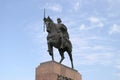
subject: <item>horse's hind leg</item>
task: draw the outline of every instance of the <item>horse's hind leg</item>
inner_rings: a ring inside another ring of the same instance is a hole
[[[64,51],[61,49],[59,49],[59,54],[60,52],[61,59],[59,63],[63,63],[62,62],[64,59]]]
[[[72,68],[74,68],[73,64],[73,60],[71,51],[67,51],[70,59]]]
[[[53,62],[54,60],[53,49],[53,47],[51,47],[51,52],[50,52],[52,59]]]

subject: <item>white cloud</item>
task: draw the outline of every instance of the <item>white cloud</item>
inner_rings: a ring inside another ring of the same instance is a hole
[[[111,49],[111,48],[100,45],[95,45],[97,46],[83,46],[82,45],[81,50],[86,50],[99,51],[110,51],[114,49]]]
[[[120,70],[120,64],[118,64],[114,67]]]
[[[102,37],[98,36],[88,36],[90,37],[85,37],[85,39],[90,40],[106,40]]]
[[[89,46],[89,44],[88,39],[84,39],[77,36],[73,36],[72,40],[71,40],[73,44],[73,57],[75,58],[74,61],[75,62],[80,61],[77,63],[73,63],[76,65],[74,66],[85,65],[92,65],[96,64],[107,65],[111,64],[112,62],[113,53],[108,53],[111,52],[112,49],[109,47],[101,45]],[[99,51],[102,51],[100,54]],[[96,37],[95,38],[96,40]]]
[[[72,41],[73,45],[73,55],[75,59],[74,58],[74,62],[80,61],[77,63],[75,63],[75,66],[84,65],[92,65],[97,64],[104,65],[108,65],[112,64],[112,59],[114,55],[112,55],[114,54],[110,52],[114,50],[113,49],[109,47],[101,45],[89,46],[89,39],[84,39],[77,36],[74,36],[71,41]],[[96,39],[100,39],[97,37],[93,38]],[[101,53],[98,51],[103,51]]]
[[[88,20],[92,23],[96,23],[101,21],[96,17],[92,17],[94,16],[88,18]]]
[[[80,9],[80,1],[77,1],[74,5],[74,10],[77,11]]]
[[[72,43],[74,47],[77,47],[75,48],[73,49],[79,48],[88,44],[87,40],[85,40],[79,37],[80,36],[70,36],[72,37],[71,40]]]
[[[114,74],[116,75],[116,76],[120,78],[120,72],[118,72]]]
[[[100,18],[92,16],[87,19],[90,21],[91,25],[93,25],[95,27],[103,27],[104,25]]]
[[[59,4],[55,4],[57,3],[51,4],[47,3],[46,5],[48,9],[49,9],[56,12],[62,12],[62,6]]]
[[[103,50],[101,51],[105,50],[103,51],[108,50],[112,50],[112,49],[104,46],[98,45],[91,48],[94,50]]]
[[[118,7],[120,7],[120,0],[107,0],[108,2],[108,7],[109,5],[108,9],[109,13],[108,11],[108,16],[111,17],[118,17],[120,13],[120,10],[119,12]]]
[[[120,52],[118,50],[116,53],[116,58],[114,60],[114,67],[118,70],[120,70],[120,53],[119,55]]]
[[[97,28],[103,28],[104,26],[104,24],[100,18],[92,16],[93,17],[89,17],[88,16],[87,21],[89,21],[89,24],[81,24],[80,26],[80,30],[89,30]]]
[[[79,54],[75,55],[77,56],[75,60],[76,61],[78,61],[79,59],[80,62],[74,65],[76,65],[76,66],[81,64],[84,65],[91,65],[98,64],[107,65],[111,64],[111,62],[113,55],[112,53],[91,53],[93,54],[89,53],[90,54],[84,53]],[[79,56],[79,57],[78,58],[78,56]]]
[[[83,29],[83,31],[86,30],[90,30],[94,28],[95,27],[90,27],[89,25],[89,27],[85,24],[81,24],[79,29],[82,31]]]
[[[80,30],[86,30],[88,28],[84,25],[86,24],[81,24],[80,26]]]
[[[101,22],[100,22],[96,25],[99,27],[103,27],[105,25]]]
[[[114,24],[110,27],[109,34],[117,33],[120,33],[120,25]]]

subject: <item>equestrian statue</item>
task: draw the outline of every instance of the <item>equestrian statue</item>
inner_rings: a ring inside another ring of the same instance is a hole
[[[45,15],[43,20],[46,27],[46,31],[48,32],[47,39],[48,50],[49,54],[52,58],[53,62],[54,61],[53,48],[53,47],[58,49],[59,53],[61,57],[61,59],[59,63],[63,63],[61,62],[63,61],[65,57],[64,56],[64,52],[67,52],[69,56],[71,63],[71,67],[74,68],[73,64],[72,51],[72,46],[71,42],[69,38],[69,33],[68,35],[67,27],[63,24],[61,19],[59,18],[57,18],[57,23],[54,23],[52,19],[48,16],[46,19]]]

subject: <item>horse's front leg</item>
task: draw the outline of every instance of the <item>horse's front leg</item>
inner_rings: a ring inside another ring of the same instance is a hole
[[[51,46],[51,45],[48,41],[48,50],[49,54],[52,58],[53,62],[54,60],[53,50],[53,46]]]
[[[52,56],[51,54],[52,58],[52,61],[54,61],[53,49],[53,46],[51,46],[51,52]]]
[[[72,52],[71,51],[67,51],[71,62],[71,67],[74,68],[73,63]]]
[[[61,59],[59,63],[63,63],[62,62],[64,59],[64,51],[61,49],[59,49],[59,54],[60,52]]]

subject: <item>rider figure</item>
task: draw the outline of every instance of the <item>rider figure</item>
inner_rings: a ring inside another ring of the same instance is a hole
[[[69,35],[67,31],[67,27],[63,24],[62,25],[62,20],[59,18],[57,18],[57,21],[58,25],[57,23],[58,32],[60,36],[61,40],[61,44],[60,48],[63,49],[65,47],[63,45],[65,44],[63,43],[65,38],[67,41],[69,39]]]

